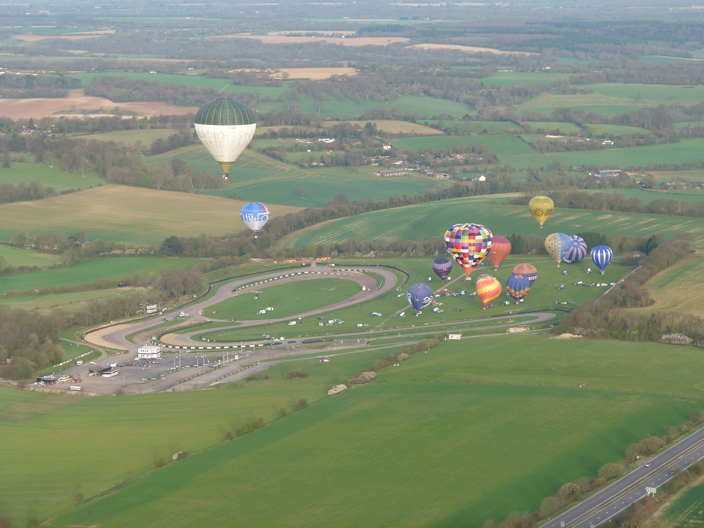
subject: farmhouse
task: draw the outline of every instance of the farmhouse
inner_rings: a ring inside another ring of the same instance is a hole
[[[159,346],[146,345],[138,349],[138,359],[148,359],[157,358],[161,357],[161,347]]]

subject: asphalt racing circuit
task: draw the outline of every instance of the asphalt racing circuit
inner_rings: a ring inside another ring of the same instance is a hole
[[[235,279],[214,285],[216,292],[176,312],[129,324],[124,323],[95,330],[84,335],[84,340],[99,347],[121,351],[120,355],[112,355],[93,364],[69,368],[67,374],[83,376],[83,391],[99,394],[111,394],[119,389],[127,393],[139,393],[204,389],[216,383],[232,382],[269,367],[277,362],[295,360],[295,356],[318,354],[322,357],[414,344],[423,338],[440,332],[483,331],[496,330],[495,336],[505,335],[508,327],[541,323],[555,317],[554,313],[544,312],[461,321],[436,323],[401,329],[377,329],[332,335],[303,337],[275,342],[265,340],[206,343],[195,336],[204,332],[203,328],[184,333],[174,333],[180,328],[209,321],[224,323],[217,330],[238,329],[289,321],[325,313],[377,299],[400,286],[398,276],[387,268],[366,266],[350,267],[317,266],[313,265],[263,273],[255,276]],[[228,326],[229,321],[203,317],[205,309],[238,295],[296,281],[308,281],[325,278],[339,278],[356,282],[363,290],[344,301],[287,317],[239,321]],[[136,359],[137,349],[157,336],[165,354],[161,360],[142,362]],[[88,377],[89,369],[95,370],[117,364],[118,376],[112,378]],[[358,346],[333,346],[334,340],[360,342]],[[313,349],[302,342],[315,338],[319,343]],[[171,322],[170,331],[164,333],[164,319]],[[188,317],[178,319],[179,311]],[[365,340],[373,340],[373,344],[366,344]]]

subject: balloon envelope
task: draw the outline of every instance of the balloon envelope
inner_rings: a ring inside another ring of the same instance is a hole
[[[587,251],[587,245],[585,241],[580,237],[575,235],[569,237],[570,239],[570,245],[565,255],[563,260],[568,263],[575,263],[580,261],[586,257]]]
[[[241,211],[241,220],[257,235],[268,220],[271,212],[267,206],[261,203],[249,203],[244,205]]]
[[[478,224],[457,224],[452,226],[446,231],[445,238],[445,242],[447,250],[457,263],[464,269],[468,277],[473,270],[488,254],[492,244],[493,236],[491,232],[485,226]]]
[[[438,257],[440,258],[435,259],[432,266],[433,270],[438,277],[443,280],[449,276],[451,272],[452,268],[452,260],[442,257]]]
[[[253,112],[245,104],[229,99],[218,99],[203,106],[195,116],[195,129],[199,139],[226,174],[232,164],[244,150],[251,140],[256,128],[256,124]]]
[[[501,295],[502,287],[500,281],[491,275],[481,274],[477,280],[475,286],[477,294],[485,307]]]
[[[526,263],[521,263],[514,267],[513,274],[519,274],[527,277],[531,285],[534,283],[537,278],[537,269],[533,265]]]
[[[545,196],[536,196],[530,200],[528,205],[531,213],[538,222],[542,230],[544,223],[552,213],[554,209],[554,204],[553,200]]]
[[[433,292],[430,287],[423,283],[415,283],[408,289],[407,296],[409,302],[416,311],[420,311],[431,303],[433,299]]]
[[[590,258],[603,274],[605,269],[611,261],[613,257],[613,252],[609,246],[600,245],[593,248],[590,254]]]
[[[496,272],[501,264],[510,253],[511,251],[511,244],[508,239],[502,236],[493,236],[492,243],[488,257],[492,263]]]
[[[507,287],[507,293],[517,301],[524,297],[530,290],[531,284],[530,280],[527,277],[520,274],[512,274],[507,281],[506,285]]]
[[[565,255],[571,244],[570,237],[563,233],[553,233],[546,238],[545,243],[545,248],[550,256],[557,261],[558,267],[560,266],[560,262],[563,260]]]

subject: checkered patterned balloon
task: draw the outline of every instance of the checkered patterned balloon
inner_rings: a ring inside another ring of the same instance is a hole
[[[445,236],[445,242],[447,250],[454,259],[464,270],[468,277],[471,273],[487,255],[492,245],[493,236],[490,230],[484,226],[479,224],[456,224],[447,229]]]

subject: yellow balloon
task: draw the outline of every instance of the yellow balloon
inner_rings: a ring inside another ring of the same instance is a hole
[[[554,203],[551,198],[544,196],[535,196],[530,201],[528,205],[531,212],[540,225],[541,230],[544,223],[552,213],[554,209]]]

